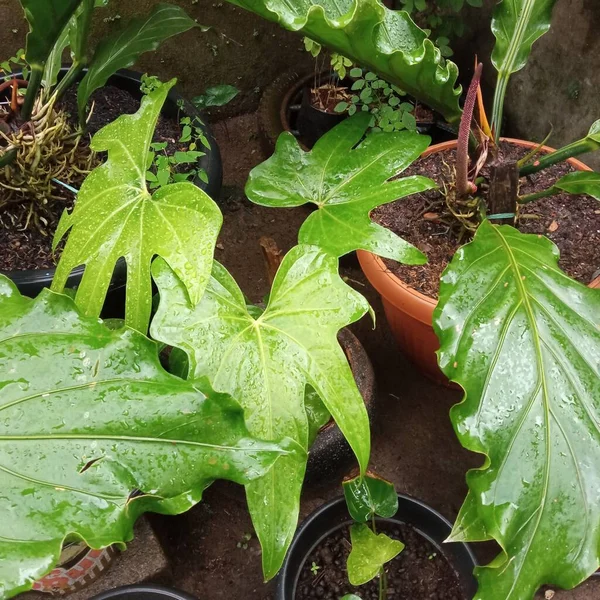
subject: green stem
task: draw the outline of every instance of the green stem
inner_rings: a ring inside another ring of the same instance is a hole
[[[492,114],[491,126],[494,132],[495,139],[495,143],[498,144],[501,133],[504,101],[510,76],[508,73],[504,74],[499,72],[494,96],[494,100]]]
[[[549,188],[546,190],[539,192],[525,195],[518,198],[518,204],[526,204],[537,200],[543,198],[551,196],[557,194],[562,190],[554,187]]]
[[[85,65],[81,62],[74,62],[66,74],[56,88],[53,95],[53,102],[58,101],[71,86],[75,83],[82,72]]]
[[[526,165],[520,169],[520,176],[532,174],[573,157],[600,149],[600,143],[587,138],[583,138],[549,154],[543,155],[537,162]]]
[[[385,571],[385,567],[383,565],[380,570],[379,577],[379,600],[386,600],[387,596],[387,575]]]
[[[33,109],[43,78],[44,66],[35,64],[37,65],[31,65],[31,71],[26,93],[24,103],[21,109],[21,119],[26,122],[30,120]]]

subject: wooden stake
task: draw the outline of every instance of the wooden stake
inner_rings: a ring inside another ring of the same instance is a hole
[[[519,180],[519,173],[516,161],[497,160],[490,163],[490,176],[488,202],[488,212],[490,215],[497,214],[510,213],[515,214],[517,204]],[[509,224],[514,225],[514,216],[507,218],[494,220],[494,223],[501,224]]]
[[[259,243],[261,247],[266,268],[270,283],[272,284],[278,269],[282,261],[282,252],[278,247],[274,239],[266,236],[264,236],[259,239]]]

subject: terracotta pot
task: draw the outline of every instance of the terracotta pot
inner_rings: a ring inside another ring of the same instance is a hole
[[[436,351],[440,346],[433,329],[432,323],[433,313],[437,300],[418,292],[389,271],[380,257],[366,251],[359,250],[357,253],[362,270],[371,284],[381,295],[387,321],[397,342],[405,354],[430,378],[445,385],[458,386],[452,385],[438,367]],[[424,156],[455,148],[458,143],[454,140],[432,146],[423,153]],[[538,146],[534,143],[510,138],[502,138],[503,140],[529,149]],[[568,160],[578,170],[591,170],[587,165],[575,159]],[[600,287],[600,277],[592,282],[591,287]],[[544,145],[542,152],[549,153],[555,150]]]

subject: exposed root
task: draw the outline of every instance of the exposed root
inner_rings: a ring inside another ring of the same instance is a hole
[[[64,111],[54,110],[53,103],[46,103],[35,112],[30,122],[7,134],[0,129],[0,145],[6,151],[17,148],[17,154],[14,161],[0,170],[0,227],[24,229],[35,227],[46,235],[52,213],[51,208],[53,202],[65,203],[67,199],[64,188],[52,180],[56,179],[78,188],[83,178],[99,163],[96,155],[89,147],[82,133],[71,126]]]

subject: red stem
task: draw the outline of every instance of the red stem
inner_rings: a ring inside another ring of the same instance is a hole
[[[481,78],[483,65],[480,62],[477,66],[467,94],[460,125],[458,138],[456,170],[457,190],[459,198],[475,191],[474,186],[468,179],[469,156],[468,151],[470,129],[477,97],[477,93]]]

